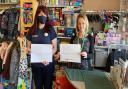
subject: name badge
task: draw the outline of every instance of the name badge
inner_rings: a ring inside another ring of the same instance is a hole
[[[32,35],[32,37],[38,37],[38,35]]]
[[[44,33],[44,36],[47,37],[48,35],[48,33]]]

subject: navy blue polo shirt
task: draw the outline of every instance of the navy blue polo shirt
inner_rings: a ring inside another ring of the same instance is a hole
[[[47,33],[43,30],[45,29],[40,29],[36,30],[35,34],[33,35],[27,36],[27,38],[30,42],[31,40],[31,44],[51,44],[53,39],[54,39],[58,36],[57,35],[53,27],[50,29],[49,30]],[[41,63],[32,63],[33,66],[43,67],[44,65]]]
[[[51,44],[53,39],[57,37],[57,35],[54,29],[55,28],[51,28],[51,30],[50,28],[47,34],[44,30],[45,29],[40,29],[36,30],[35,34],[33,35],[27,36],[27,38],[30,42],[31,41],[32,44]]]

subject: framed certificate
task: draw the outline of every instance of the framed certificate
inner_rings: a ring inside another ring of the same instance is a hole
[[[81,54],[80,56],[81,50],[80,51],[81,47],[80,44],[60,44],[60,61],[71,62],[81,63]]]
[[[52,62],[52,55],[53,57],[52,53],[53,55],[52,49],[52,45],[50,44],[31,44],[31,63],[39,63],[45,61]]]

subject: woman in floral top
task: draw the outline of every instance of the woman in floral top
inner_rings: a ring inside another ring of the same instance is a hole
[[[81,46],[81,63],[68,63],[70,62],[66,63],[69,65],[66,65],[68,68],[81,69],[85,70],[86,68],[88,70],[91,66],[91,62],[88,57],[89,53],[90,43],[88,37],[88,33],[87,35],[88,31],[89,23],[86,15],[79,14],[77,18],[76,27],[75,36],[72,37],[71,42],[73,44],[80,44]],[[60,53],[59,52],[55,55],[55,59],[59,59],[60,57]],[[62,66],[63,65],[65,66],[65,62],[64,64],[62,62]]]
[[[76,33],[72,40],[72,43],[75,44],[80,44],[81,46],[81,65],[78,66],[82,69],[88,69],[90,66],[90,61],[86,59],[88,59],[88,55],[90,43],[88,39],[88,35],[87,32],[88,34],[89,23],[86,15],[79,14],[77,18],[76,27]],[[76,62],[75,64],[77,65]]]

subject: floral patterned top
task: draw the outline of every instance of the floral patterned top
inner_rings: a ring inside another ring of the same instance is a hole
[[[74,41],[73,39],[73,44],[81,44],[81,52],[86,51],[88,54],[89,51],[90,43],[87,37],[81,38],[75,37]]]

